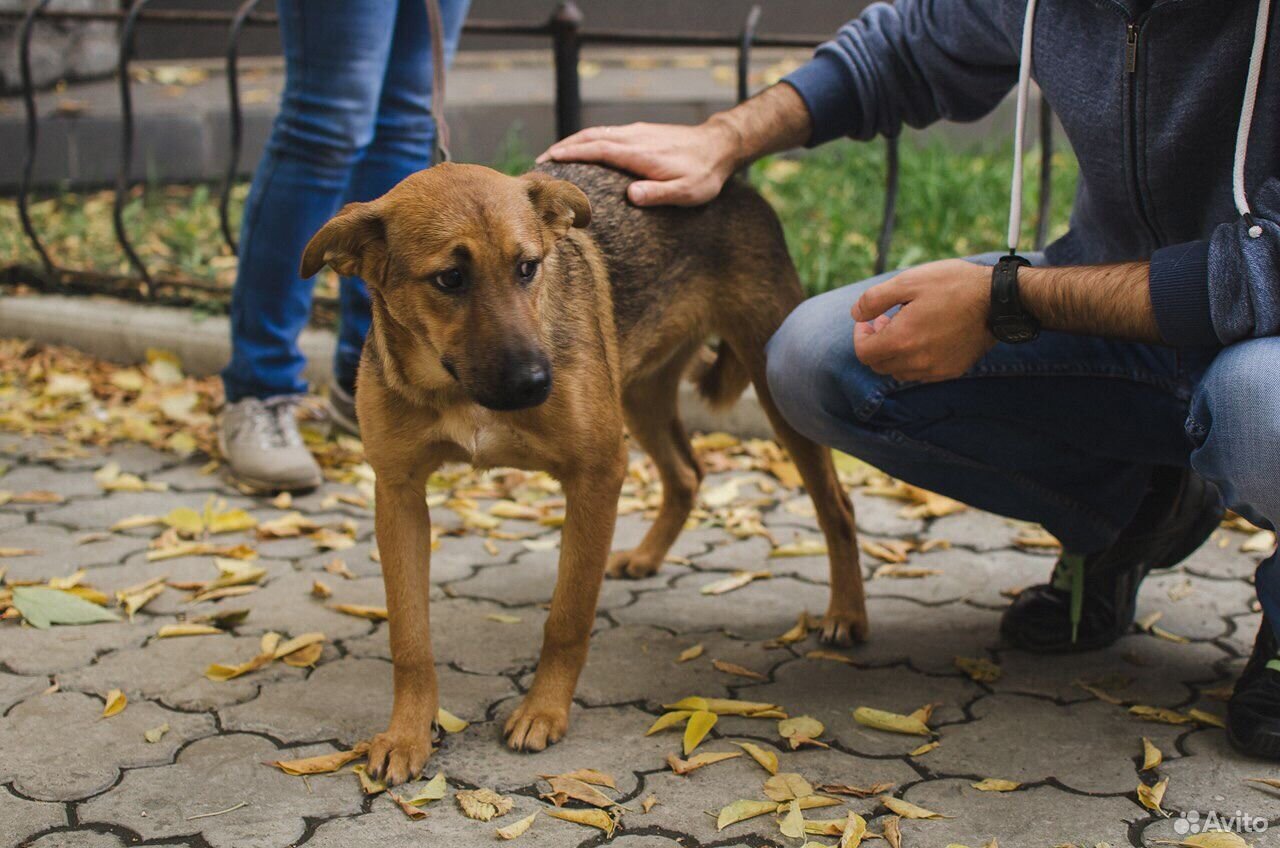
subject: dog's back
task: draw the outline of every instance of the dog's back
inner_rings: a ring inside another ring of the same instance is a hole
[[[610,278],[615,320],[625,372],[646,371],[665,360],[664,353],[710,336],[726,336],[746,323],[752,326],[751,337],[767,339],[786,314],[804,298],[779,222],[770,205],[744,180],[734,176],[715,200],[699,207],[636,207],[626,199],[626,189],[633,177],[613,169],[595,165],[549,163],[536,169],[576,184],[592,203],[592,223],[587,231],[603,255]],[[732,402],[749,381],[746,374],[734,368],[723,349],[720,364],[702,372],[702,391],[716,406]]]

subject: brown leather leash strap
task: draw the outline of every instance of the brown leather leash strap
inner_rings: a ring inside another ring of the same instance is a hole
[[[449,161],[450,138],[448,126],[444,116],[445,108],[446,57],[445,53],[443,19],[438,0],[425,0],[426,4],[431,43],[432,63],[431,105],[430,110],[435,126],[436,155],[435,162]]]

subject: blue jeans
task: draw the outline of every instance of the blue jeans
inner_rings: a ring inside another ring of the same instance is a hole
[[[386,192],[403,178],[431,164],[436,129],[430,116],[432,65],[428,21],[423,0],[280,0],[278,7],[286,73],[281,107],[248,195],[241,230],[239,268],[231,303],[232,358],[222,374],[228,401],[303,392],[308,388],[301,376],[306,363],[297,341],[311,314],[312,283],[298,276],[301,253],[309,239],[344,203],[372,200]],[[351,392],[371,316],[368,294],[361,280],[343,277],[340,286],[340,326],[334,379]],[[447,54],[453,55],[470,0],[441,0]]]
[[[856,456],[897,477],[1000,515],[1042,523],[1071,552],[1084,554],[1108,548],[1135,515],[1154,466],[1188,466],[1217,486],[1226,504],[1262,527],[1280,527],[1280,338],[1251,339],[1219,350],[1186,350],[1050,332],[1025,345],[998,344],[962,378],[933,384],[902,383],[860,364],[853,347],[850,309],[865,289],[892,276],[892,272],[808,300],[793,312],[768,345],[768,379],[772,394],[789,423],[808,437]],[[1280,562],[1274,555],[1259,567],[1255,584],[1269,620],[1280,636]],[[991,265],[998,253],[973,259]]]

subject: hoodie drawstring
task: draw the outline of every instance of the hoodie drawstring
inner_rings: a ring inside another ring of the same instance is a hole
[[[1233,194],[1236,207],[1246,222],[1249,236],[1253,238],[1262,237],[1262,227],[1253,221],[1245,189],[1245,166],[1250,132],[1255,109],[1263,59],[1267,37],[1267,30],[1271,0],[1259,0],[1258,11],[1243,104],[1238,126],[1233,165]]]

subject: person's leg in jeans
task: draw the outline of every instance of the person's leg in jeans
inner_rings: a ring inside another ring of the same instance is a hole
[[[312,283],[299,277],[299,259],[307,241],[340,208],[353,168],[373,138],[399,0],[370,0],[355,4],[340,0],[279,0],[280,28],[286,66],[286,79],[281,108],[246,202],[241,230],[239,270],[232,297],[232,358],[222,375],[229,403],[248,397],[264,399],[306,391],[302,376],[305,360],[296,342],[310,315]]]
[[[365,202],[383,195],[408,175],[431,165],[437,131],[431,117],[432,64],[431,43],[425,4],[422,0],[400,0],[391,47],[378,104],[373,137],[351,176],[342,202]],[[338,400],[333,407],[348,428],[354,424],[353,394],[360,356],[371,321],[369,298],[365,285],[359,278],[343,277],[340,283],[340,327],[334,366]],[[440,0],[447,67],[452,61],[471,0]]]
[[[1226,504],[1259,526],[1280,529],[1280,337],[1239,342],[1218,353],[1195,392],[1186,428],[1196,447],[1190,458],[1194,469],[1221,489]],[[1242,675],[1228,709],[1229,733],[1232,743],[1245,752],[1280,760],[1280,553],[1274,553],[1258,569],[1254,583],[1265,614],[1249,664]]]
[[[1133,621],[1107,608],[1108,592],[1129,596],[1149,567],[1171,565],[1191,552],[1217,522],[1219,488],[1227,504],[1263,526],[1276,526],[1280,508],[1280,339],[1253,340],[1209,354],[1050,333],[1025,346],[999,345],[964,378],[930,385],[904,385],[860,365],[853,350],[850,308],[863,291],[884,277],[810,300],[792,315],[769,344],[770,384],[778,404],[794,425],[811,437],[861,457],[889,473],[988,510],[1040,522],[1095,569],[1086,571],[1085,597],[1102,606],[1112,625]],[[1258,570],[1256,583],[1266,618],[1228,711],[1232,741],[1246,752],[1280,759],[1280,575],[1280,561],[1274,553]],[[1020,636],[1033,625],[1060,632],[1067,593],[1046,585],[1031,590],[1033,604],[1022,609]],[[1182,488],[1151,485],[1189,463],[1197,474],[1185,473]],[[1005,615],[1005,631],[1018,610],[1023,597]],[[1101,634],[1113,638],[1124,630],[1114,625]]]
[[[999,514],[1043,523],[1070,551],[1089,552],[1108,547],[1136,514],[1155,466],[1185,465],[1190,445],[1181,429],[1192,387],[1171,350],[1047,332],[1036,341],[1022,346],[998,345],[964,378],[933,384],[904,384],[861,365],[853,349],[851,307],[867,288],[890,277],[891,273],[812,298],[795,310],[771,341],[768,350],[770,387],[787,420],[809,437],[859,457],[895,476]]]

